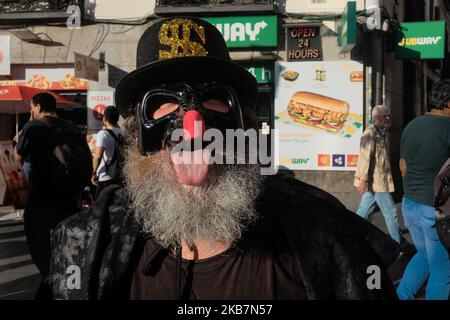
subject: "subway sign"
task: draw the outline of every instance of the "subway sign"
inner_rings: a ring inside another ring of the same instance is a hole
[[[263,62],[253,61],[251,62],[242,62],[238,63],[240,64],[250,72],[256,79],[258,84],[270,84],[274,82],[273,76],[274,74],[274,62]]]
[[[446,34],[446,28],[445,21],[434,21],[432,22],[402,23],[399,30],[397,30],[395,39],[396,41],[395,51],[397,59],[443,59],[445,56]]]
[[[276,47],[278,42],[278,31],[277,16],[243,16],[239,17],[225,17],[203,18],[212,24],[220,31],[226,42],[228,48],[266,47]]]

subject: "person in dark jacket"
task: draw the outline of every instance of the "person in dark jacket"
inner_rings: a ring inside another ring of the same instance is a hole
[[[399,246],[381,231],[349,211],[334,196],[283,173],[263,176],[257,164],[234,164],[208,161],[221,159],[222,153],[213,153],[202,143],[196,145],[212,128],[215,133],[254,127],[251,116],[256,101],[257,85],[253,76],[242,67],[231,61],[223,38],[215,27],[203,20],[186,17],[159,19],[140,38],[137,55],[137,69],[122,79],[115,93],[116,104],[125,120],[129,144],[124,169],[125,187],[111,185],[104,189],[88,211],[65,220],[54,231],[51,273],[47,279],[52,298],[57,299],[276,299],[396,299],[396,292],[385,269],[397,258]]]
[[[56,100],[50,93],[39,93],[30,100],[31,119],[25,125],[20,135],[17,136],[18,142],[15,148],[15,156],[18,161],[28,162],[31,168],[29,181],[30,189],[30,195],[24,213],[24,224],[28,247],[32,258],[44,279],[49,273],[51,254],[51,248],[50,244],[51,230],[60,222],[81,209],[81,203],[76,195],[64,192],[54,182],[62,179],[54,169],[54,151],[58,143],[58,137],[55,132],[56,128],[69,128],[78,133],[78,129],[72,122],[58,117],[56,113]]]

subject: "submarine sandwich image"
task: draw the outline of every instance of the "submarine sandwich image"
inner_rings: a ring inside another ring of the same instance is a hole
[[[287,108],[289,115],[293,121],[306,125],[323,129],[332,132],[337,132],[344,126],[349,114],[349,106],[347,102],[329,97],[310,92],[298,91],[292,97]]]
[[[364,78],[363,73],[362,71],[354,71],[350,73],[350,81],[353,82],[362,82]]]

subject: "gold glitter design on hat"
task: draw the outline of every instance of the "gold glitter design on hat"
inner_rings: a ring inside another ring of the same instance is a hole
[[[169,59],[178,57],[195,56],[206,56],[208,53],[204,47],[206,40],[204,27],[198,25],[191,20],[178,18],[165,23],[162,25],[158,34],[160,45],[166,45],[171,47],[170,51],[166,50],[159,50],[159,60]],[[191,30],[194,30],[202,41],[202,43],[195,42],[190,39]],[[180,39],[180,27],[182,27],[182,34]]]

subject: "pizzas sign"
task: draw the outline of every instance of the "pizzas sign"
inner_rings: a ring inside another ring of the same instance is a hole
[[[101,130],[103,125],[102,120],[104,111],[106,107],[110,105],[114,105],[114,91],[88,91],[88,98],[87,100],[89,112],[88,113],[88,128],[91,132]]]

